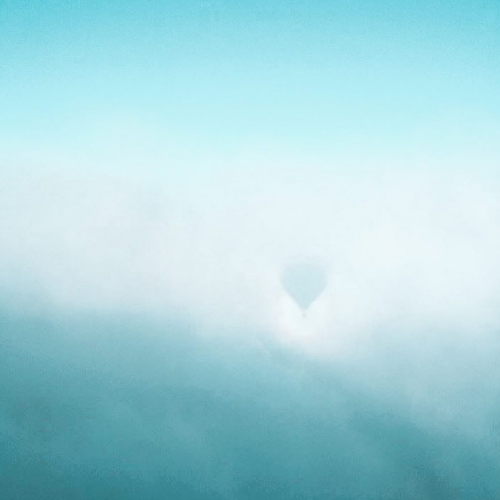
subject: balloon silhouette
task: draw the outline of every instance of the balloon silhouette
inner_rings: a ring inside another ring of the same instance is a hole
[[[281,275],[281,282],[284,288],[301,309],[305,312],[321,294],[325,288],[327,283],[325,270],[317,265],[306,263],[297,263],[286,268]]]

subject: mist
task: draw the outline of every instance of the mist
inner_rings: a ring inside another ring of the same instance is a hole
[[[155,182],[139,183],[120,176],[39,175],[35,180],[12,177],[2,185],[1,209],[0,418],[2,445],[0,453],[0,489],[4,499],[55,498],[290,499],[328,498],[349,499],[494,499],[500,489],[498,428],[499,342],[498,185],[484,176],[420,173],[393,175],[379,173],[371,176],[303,174],[283,180],[277,175],[245,177],[223,176],[203,189],[157,178]],[[280,274],[290,261],[308,255],[321,261],[329,277],[325,290],[304,315],[280,284]]]

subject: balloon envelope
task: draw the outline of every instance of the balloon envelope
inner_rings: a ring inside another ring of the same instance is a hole
[[[321,295],[326,286],[326,274],[324,269],[317,265],[305,263],[300,263],[289,266],[285,269],[281,276],[281,281],[284,288],[287,292],[304,311]]]

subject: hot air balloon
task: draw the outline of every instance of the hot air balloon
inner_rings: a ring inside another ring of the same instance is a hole
[[[285,268],[281,275],[281,282],[284,288],[290,296],[302,310],[305,314],[306,311],[321,294],[325,288],[327,283],[325,270],[320,265],[304,262],[299,262]]]

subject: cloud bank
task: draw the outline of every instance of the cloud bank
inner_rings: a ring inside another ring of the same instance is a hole
[[[148,185],[113,176],[82,177],[41,174],[33,178],[5,177],[0,196],[1,259],[0,362],[0,489],[7,500],[23,498],[147,498],[258,500],[272,499],[494,499],[499,492],[498,393],[499,205],[498,184],[478,176],[365,174],[276,176],[226,176],[203,186],[170,182],[163,176]],[[304,317],[280,285],[279,275],[284,266],[299,256],[315,256],[328,272],[328,287]]]
[[[158,176],[155,185],[141,185],[116,176],[85,178],[66,175],[42,175],[32,179],[12,179],[2,185],[0,228],[2,239],[0,271],[4,296],[13,304],[45,303],[49,307],[74,310],[146,311],[157,314],[184,313],[215,326],[248,324],[281,332],[283,338],[294,339],[305,345],[344,343],[385,323],[430,324],[478,333],[484,326],[497,324],[500,295],[499,233],[500,205],[499,184],[477,176],[433,174],[395,174],[388,171],[383,175],[329,174],[281,178],[277,175],[243,176],[220,176],[207,185],[183,185]],[[328,288],[309,312],[306,323],[282,287],[278,276],[288,263],[303,256],[311,256],[322,262],[328,274]]]
[[[0,486],[4,499],[34,498],[73,498],[78,499],[160,497],[185,499],[282,500],[291,498],[408,499],[495,499],[500,485],[497,422],[498,412],[498,341],[488,343],[488,351],[471,344],[458,346],[443,340],[443,331],[434,329],[432,337],[410,343],[393,340],[377,346],[362,360],[339,363],[318,363],[272,344],[265,350],[234,338],[217,339],[190,321],[152,321],[124,315],[18,315],[1,312],[0,397]]]

